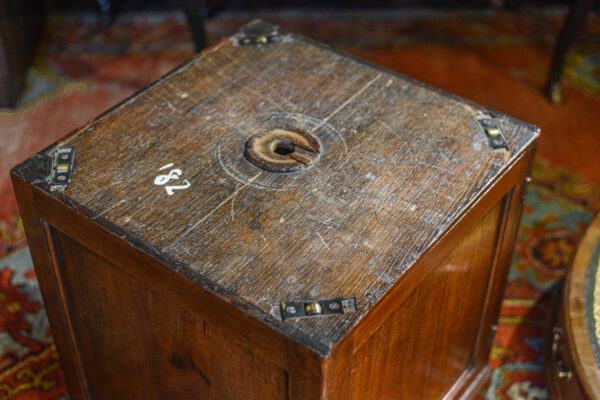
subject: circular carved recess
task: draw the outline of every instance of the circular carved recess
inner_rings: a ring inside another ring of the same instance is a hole
[[[247,160],[264,170],[277,173],[294,172],[302,171],[308,167],[318,159],[320,154],[320,145],[317,139],[311,134],[302,130],[294,128],[288,129],[276,129],[262,136],[254,135],[246,142],[244,154]]]

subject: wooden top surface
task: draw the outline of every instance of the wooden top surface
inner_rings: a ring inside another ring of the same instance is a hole
[[[568,275],[565,289],[566,319],[570,349],[570,353],[575,360],[575,367],[580,381],[588,397],[593,399],[600,398],[600,215],[597,215],[587,229],[585,234],[578,246],[573,263]]]
[[[286,325],[311,347],[325,354],[447,230],[520,155],[538,134],[534,126],[494,113],[509,145],[509,151],[493,151],[475,116],[480,107],[394,73],[366,63],[261,22],[254,22],[232,37],[191,61],[44,152],[49,156],[59,145],[76,147],[75,168],[71,184],[65,192],[52,194],[69,204],[89,210],[96,223],[114,225],[160,255],[180,265],[175,269],[208,288],[239,297],[255,307],[256,317],[275,327]],[[244,145],[250,136],[267,134],[278,129],[310,132],[321,144],[318,158],[300,172],[280,173],[266,171],[244,158]],[[358,311],[344,315],[279,322],[268,315],[273,305],[285,300],[338,297],[356,297]],[[242,45],[243,37],[276,32],[278,44]],[[49,187],[37,177],[36,185],[46,191]]]

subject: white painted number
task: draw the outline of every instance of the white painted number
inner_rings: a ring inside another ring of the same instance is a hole
[[[173,191],[176,190],[180,190],[185,189],[190,187],[191,185],[188,180],[184,180],[185,184],[183,185],[169,185],[165,187],[166,191],[168,195],[173,195]]]
[[[155,179],[153,184],[163,186],[164,185],[172,180],[179,180],[183,172],[179,169],[175,168],[170,170],[168,174],[158,175]],[[173,195],[175,190],[180,190],[189,188],[191,185],[187,179],[183,180],[184,184],[174,185],[166,185],[165,189],[168,195]],[[175,164],[169,163],[159,168],[159,171],[172,167]]]
[[[172,169],[169,173],[168,175],[159,175],[155,178],[154,183],[156,185],[163,185],[170,181],[170,180],[175,179],[175,180],[179,179],[182,173],[183,172],[179,169]]]

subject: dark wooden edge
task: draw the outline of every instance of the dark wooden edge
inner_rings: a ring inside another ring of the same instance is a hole
[[[77,350],[72,336],[72,332],[68,327],[65,312],[65,305],[60,295],[59,284],[54,274],[54,266],[50,257],[50,250],[45,233],[44,224],[37,211],[32,187],[25,182],[13,176],[13,186],[18,199],[19,207],[28,241],[31,251],[31,255],[36,268],[36,273],[43,297],[45,308],[49,317],[51,328],[62,366],[72,399],[86,399],[90,397],[86,382],[85,373],[78,362],[76,356]]]
[[[600,398],[600,369],[595,359],[589,336],[585,306],[585,287],[586,273],[596,246],[600,238],[600,214],[598,214],[589,226],[579,244],[572,265],[565,282],[562,304],[565,315],[566,340],[569,352],[573,360],[573,366],[583,390],[588,398],[596,399]]]
[[[64,138],[31,157],[11,170],[13,181],[17,178],[33,184],[36,188],[36,195],[46,207],[49,216],[59,208],[66,219],[65,206],[76,211],[81,224],[86,224],[86,219],[92,219],[97,225],[94,230],[101,229],[104,235],[112,232],[112,239],[125,240],[136,250],[138,255],[145,253],[149,254],[153,261],[164,264],[161,268],[166,269],[165,265],[172,265],[179,276],[184,276],[191,280],[207,292],[215,294],[226,303],[234,306],[237,310],[252,316],[258,321],[274,328],[299,343],[311,349],[322,357],[328,356],[332,349],[326,344],[318,342],[309,336],[274,318],[270,314],[250,303],[237,297],[226,289],[207,279],[189,275],[182,263],[141,240],[83,206],[61,192],[51,193],[45,178],[50,172],[51,160],[47,153],[57,146],[68,137],[85,131],[92,127],[108,114],[131,101],[137,96],[149,90],[183,69],[196,60],[218,49],[219,45],[206,50],[127,99],[107,111],[93,121],[73,131]],[[450,251],[449,245],[440,247],[440,243],[449,243],[456,238],[456,233],[451,232],[459,225],[473,223],[484,214],[475,210],[481,208],[480,201],[484,198],[491,196],[499,200],[501,191],[494,187],[491,193],[486,192],[482,193],[465,207],[457,222],[446,230],[434,244],[438,257]],[[331,50],[352,58],[364,64],[402,78],[456,100],[467,103],[471,102],[412,79],[344,53],[331,49]],[[511,170],[522,158],[525,151],[525,147],[499,173],[491,184],[508,182],[507,176],[515,176]],[[242,28],[240,32],[250,27],[254,30],[259,28],[272,31],[275,26],[256,19]],[[406,290],[400,281],[405,281],[418,262],[432,251],[422,255],[394,285]],[[76,225],[72,233],[63,232],[74,238],[81,238],[76,232],[87,235],[78,228],[83,225],[70,224],[70,228]],[[532,142],[536,142],[539,129],[529,124],[518,122],[533,131]],[[52,226],[62,231],[65,227],[65,219],[50,222]],[[321,47],[330,49],[329,47],[298,35],[294,36]],[[377,304],[383,304],[385,298],[391,298],[390,293],[401,291],[397,289],[389,291]],[[96,242],[81,243],[89,248],[95,248]],[[379,309],[383,307],[377,306],[366,315],[377,315],[375,308]],[[463,217],[472,211],[476,217]],[[428,273],[435,267],[429,264]],[[402,295],[402,301],[407,297]],[[347,331],[344,336],[349,336]],[[361,320],[365,320],[366,314]],[[503,190],[508,190],[505,186]]]
[[[54,279],[58,293],[59,300],[63,311],[63,320],[69,335],[69,341],[75,366],[78,372],[78,376],[85,399],[90,397],[90,393],[85,371],[81,357],[74,328],[73,327],[72,318],[69,312],[69,300],[65,292],[63,280],[55,250],[54,239],[51,232],[51,227],[40,218],[45,236],[47,248],[49,252],[50,260]]]

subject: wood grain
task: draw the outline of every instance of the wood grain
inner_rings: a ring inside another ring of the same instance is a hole
[[[440,266],[405,302],[396,312],[353,356],[352,373],[357,387],[353,387],[351,399],[378,398],[384,399],[401,398],[440,398],[468,367],[481,313],[495,247],[495,231],[502,207],[498,204],[443,262]],[[426,316],[437,314],[438,307],[443,307],[446,312],[433,319]],[[361,375],[366,375],[368,379],[357,379]],[[435,329],[428,325],[436,325]]]
[[[261,22],[255,22],[70,135],[12,170],[18,201],[28,215],[24,220],[58,346],[73,398],[251,398],[305,400],[326,399],[471,398],[490,376],[486,361],[519,219],[525,178],[530,170],[538,129]],[[268,312],[280,301],[342,296],[357,298],[358,311],[320,318],[279,320]],[[76,153],[73,180],[66,192],[49,192],[47,180],[53,151],[60,145],[74,146]],[[509,151],[493,151],[477,119],[479,111],[495,116],[509,144]]]
[[[471,105],[326,49],[291,34],[285,42],[266,46],[236,46],[234,41],[226,41],[60,143],[77,148],[77,165],[71,186],[66,192],[68,199],[95,212],[96,220],[107,219],[153,247],[187,265],[189,275],[199,274],[235,295],[269,312],[273,304],[290,299],[356,296],[360,311],[344,316],[314,320],[292,320],[287,323],[330,349],[386,292],[472,202],[537,135],[530,127],[499,116],[499,122],[510,145],[510,154],[492,151],[475,119],[476,109]],[[243,145],[249,136],[294,125],[307,130],[320,140],[325,154],[310,168],[300,174],[279,174],[263,171],[243,158]],[[191,187],[170,196],[153,182],[167,162],[182,170]]]
[[[74,328],[79,334],[78,344],[86,371],[87,380],[95,399],[114,399],[116,394],[123,398],[140,399],[191,398],[214,399],[287,399],[286,372],[236,342],[161,294],[126,275],[60,232],[52,231],[58,262],[62,267],[66,297],[78,300],[70,302]]]

